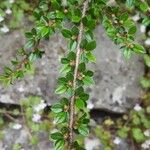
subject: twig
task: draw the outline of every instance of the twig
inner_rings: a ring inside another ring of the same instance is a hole
[[[76,79],[77,81],[78,68],[79,64],[80,56],[81,51],[80,46],[83,34],[83,29],[84,31],[82,20],[81,21],[79,28],[79,33],[77,41],[77,45],[76,60],[75,68],[74,73],[73,86],[73,90],[75,94],[76,85],[77,87]],[[74,119],[75,115],[74,112],[75,114],[74,106],[75,100],[75,96],[74,94],[71,98],[70,105],[70,109],[69,124],[69,137],[68,146],[68,150],[72,150],[73,140],[74,137],[73,132]],[[86,0],[83,5],[82,18],[86,17],[85,16],[88,5],[88,0]]]
[[[19,112],[19,114],[16,114],[12,112],[14,111],[1,110],[0,109],[0,114],[6,114],[6,113],[10,115],[17,116],[22,116],[23,114]]]
[[[4,115],[14,122],[17,123],[19,123],[19,121],[14,118],[9,114],[5,113]]]

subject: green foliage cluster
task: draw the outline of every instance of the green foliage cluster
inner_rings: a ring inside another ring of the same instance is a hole
[[[97,138],[99,138],[102,144],[104,150],[110,150],[115,149],[115,147],[112,139],[113,137],[109,129],[107,129],[104,127],[100,125],[101,126],[97,126],[94,130],[94,133]],[[109,120],[104,120],[107,121]],[[105,125],[106,127],[106,124]]]
[[[50,118],[49,113],[46,115],[44,112],[44,107],[45,109],[46,105],[41,98],[37,97],[30,97],[21,101],[21,105],[23,110],[22,111],[25,121],[27,127],[30,128],[31,133],[38,133],[40,131],[45,131],[47,132],[52,125],[50,122]],[[36,120],[36,118],[34,119],[34,115],[36,115],[40,116],[39,120],[38,117]],[[40,105],[44,105],[43,106],[42,108],[37,108],[41,106]],[[46,118],[44,118],[44,114],[45,115],[48,117]],[[41,121],[42,119],[42,123]]]
[[[0,23],[0,27],[7,26],[8,28],[8,30],[13,28],[17,28],[21,27],[22,24],[23,26],[24,19],[27,18],[29,19],[27,20],[33,20],[33,18],[31,14],[32,10],[33,12],[33,7],[34,7],[36,3],[29,3],[29,1],[23,0],[1,0],[0,3],[0,21],[1,19]],[[3,32],[1,30],[1,33],[6,33],[5,31]]]
[[[121,49],[123,49],[124,56],[127,58],[130,58],[132,52],[141,53],[145,53],[145,52],[144,48],[140,45],[135,43],[134,41],[134,37],[136,32],[136,27],[133,21],[129,17],[127,12],[121,14],[121,11],[120,13],[119,8],[107,8],[109,9],[109,13],[108,15],[104,17],[103,24],[106,30],[106,33],[112,38],[115,43],[121,45]]]
[[[130,111],[121,118],[114,120],[110,118],[105,119],[101,124],[102,125],[97,125],[94,129],[90,127],[90,129],[91,135],[95,135],[98,139],[99,138],[104,150],[110,150],[115,149],[114,136],[118,137],[122,140],[128,139],[128,141],[133,140],[134,142],[134,147],[136,147],[142,149],[141,145],[150,138],[147,134],[150,134],[149,133],[150,122],[149,120],[150,108],[149,99],[147,96],[143,96],[142,106],[138,107],[141,108],[138,110],[135,108]],[[6,110],[8,109],[2,108],[0,110],[0,116],[1,114],[0,120],[1,126],[0,139],[3,140],[4,136],[5,136],[3,132],[3,127],[5,128],[7,123],[3,120],[4,116],[9,117],[6,115],[10,114],[9,115],[15,118],[15,123],[13,119],[9,124],[9,128],[13,128],[16,123],[17,119],[21,125],[22,124],[24,129],[26,129],[29,134],[30,143],[36,146],[39,142],[39,133],[44,132],[50,134],[51,130],[55,127],[55,128],[60,129],[63,125],[53,124],[52,118],[56,118],[56,122],[58,117],[54,117],[54,113],[53,112],[57,113],[62,112],[62,106],[67,103],[62,103],[66,100],[65,99],[61,101],[62,105],[56,104],[50,109],[54,112],[47,111],[49,112],[45,111],[44,112],[45,108],[42,108],[38,113],[41,117],[39,121],[35,122],[33,119],[35,114],[38,114],[35,110],[39,105],[42,101],[42,99],[38,97],[30,97],[21,101],[21,104],[22,110],[20,109]],[[51,138],[55,140],[59,139],[63,139],[65,135],[66,136],[65,132],[69,130],[67,128],[63,128],[59,134],[59,132],[51,134]],[[83,144],[81,141],[81,135],[87,135],[87,131],[85,127],[84,131],[82,128],[80,135],[76,137],[78,142],[81,144]],[[20,150],[23,146],[18,143],[14,143],[13,149],[16,150],[16,149]],[[59,146],[60,146],[65,143],[61,141]],[[146,134],[145,132],[149,132]]]
[[[94,130],[95,135],[100,139],[104,147],[104,150],[110,150],[115,149],[115,144],[118,144],[114,142],[114,137],[116,137],[120,138],[120,142],[122,139],[122,141],[128,139],[132,144],[133,142],[133,146],[138,149],[148,149],[150,148],[145,148],[144,143],[150,139],[150,122],[149,118],[150,114],[150,106],[149,99],[145,98],[143,100],[141,105],[138,104],[130,111],[121,118],[114,120],[113,120],[110,118],[105,119],[100,126],[97,126]],[[148,145],[147,143],[147,147],[149,147]],[[119,145],[119,140],[118,143]]]
[[[62,67],[60,71],[60,76],[57,80],[58,82],[58,86],[55,91],[56,94],[63,94],[61,100],[56,104],[52,106],[52,111],[54,115],[54,122],[59,125],[59,130],[51,134],[51,137],[54,141],[56,150],[66,149],[71,150],[75,149],[78,150],[84,150],[84,148],[79,144],[74,135],[78,135],[87,136],[89,132],[88,125],[90,120],[87,110],[86,112],[87,101],[89,98],[89,94],[85,91],[85,87],[94,84],[93,76],[93,72],[87,68],[87,63],[96,61],[93,51],[96,47],[96,43],[93,32],[97,25],[102,22],[107,34],[115,43],[119,45],[122,50],[125,57],[129,59],[133,52],[142,54],[145,53],[145,49],[141,45],[134,42],[134,38],[136,31],[136,26],[126,11],[121,9],[120,8],[117,2],[115,6],[110,6],[107,0],[69,0],[64,3],[60,0],[40,0],[39,5],[35,10],[33,14],[36,19],[35,24],[31,31],[25,33],[27,40],[25,45],[18,50],[18,54],[15,59],[11,61],[12,67],[4,67],[4,73],[0,76],[0,80],[7,85],[14,82],[17,78],[23,78],[26,72],[31,69],[32,64],[36,59],[41,58],[44,53],[44,51],[39,48],[39,44],[43,39],[47,39],[56,32],[59,31],[62,33],[63,37],[67,39],[68,43],[68,50],[65,57],[61,58]],[[148,3],[144,2],[144,3],[139,0],[131,1],[128,0],[119,2],[126,5],[128,9],[133,9],[134,6],[145,14],[149,11]],[[22,105],[25,105],[26,112],[25,117],[29,120],[28,124],[31,126],[33,131],[39,131],[39,125],[31,123],[32,109],[34,102],[30,102]],[[142,132],[134,128],[132,132],[135,139],[137,133]],[[106,132],[106,139],[111,138]],[[136,5],[138,1],[139,5]],[[104,142],[106,146],[108,144]]]
[[[30,144],[35,145],[35,148],[39,141],[39,133],[43,132],[48,133],[50,134],[50,130],[52,129],[54,125],[52,123],[52,113],[51,115],[50,111],[46,112],[44,111],[46,106],[46,105],[41,98],[32,96],[25,99],[21,100],[21,105],[20,103],[21,108],[9,109],[11,110],[6,109],[5,107],[0,108],[0,127],[1,131],[0,134],[0,138],[2,141],[5,136],[3,131],[6,127],[7,126],[13,129],[18,129],[16,130],[23,128],[27,132]],[[22,147],[23,146],[18,143],[14,143],[13,150],[21,150]],[[15,127],[16,125],[18,126],[19,124],[19,128]],[[7,117],[7,121],[6,119]]]

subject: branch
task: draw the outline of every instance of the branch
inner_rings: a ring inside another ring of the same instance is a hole
[[[83,34],[83,29],[84,31],[82,20],[81,18],[81,22],[79,28],[79,33],[77,41],[77,45],[76,60],[75,68],[74,73],[73,86],[73,90],[75,94],[76,86],[77,86],[76,79],[77,81],[78,68],[80,59],[80,55],[81,51],[80,46]],[[70,109],[69,124],[69,135],[68,150],[72,150],[73,138],[74,138],[73,133],[73,129],[75,114],[74,106],[75,100],[75,96],[74,94],[71,98],[70,105]],[[85,16],[88,5],[88,0],[86,0],[83,5],[82,16],[83,19]]]
[[[13,64],[12,68],[9,68],[12,70],[10,74],[6,74],[4,70],[2,75],[1,73],[0,76],[0,78],[1,76],[4,81],[3,77],[4,77],[9,80],[11,84],[12,84],[14,80],[18,78],[19,77],[14,76],[17,71],[24,71],[25,67],[24,68],[25,64],[26,64],[30,62],[29,59],[29,55],[30,54],[36,51],[39,45],[40,41],[40,40],[40,39],[36,41],[38,42],[36,42],[34,47],[33,47],[32,51],[28,54],[24,54],[24,58],[23,56],[22,60],[18,61],[18,64]]]
[[[26,56],[18,65],[16,68],[16,70],[18,70],[22,69],[22,68],[27,61],[28,61],[28,57]],[[38,47],[40,43],[40,39],[38,40],[37,41],[35,45],[32,50],[33,53]]]

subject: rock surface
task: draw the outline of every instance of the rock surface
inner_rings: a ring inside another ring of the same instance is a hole
[[[104,147],[99,138],[92,136],[94,137],[89,137],[85,138],[84,142],[85,148],[87,150],[104,150],[108,148],[103,149],[105,148]],[[131,150],[132,146],[131,147],[131,143],[130,143],[126,140],[120,139],[120,142],[118,144],[114,144],[115,150]]]
[[[23,128],[17,130],[10,128],[6,128],[1,132],[4,134],[4,138],[0,141],[0,150],[12,150],[12,146],[13,148],[14,144],[18,144],[21,146],[21,150],[54,150],[53,144],[49,139],[47,134],[43,132],[40,133],[38,137],[39,137],[39,143],[36,145],[34,145],[30,144],[28,131]],[[84,141],[84,146],[86,150],[104,150],[104,148],[99,138],[92,136],[88,136],[90,137],[86,137]],[[126,140],[120,139],[120,142],[114,145],[115,146],[115,150],[131,150],[132,148],[131,143],[130,143]]]
[[[95,54],[97,58],[97,63],[89,65],[95,72],[95,77],[96,85],[93,86],[87,89],[91,97],[89,102],[90,108],[106,108],[106,109],[118,112],[123,112],[134,105],[135,101],[139,98],[141,93],[141,89],[139,85],[139,78],[143,75],[144,71],[144,66],[142,61],[139,56],[133,56],[128,62],[124,59],[118,47],[113,44],[105,34],[103,29],[100,27],[98,27],[95,32],[96,37],[97,41],[97,47],[95,51]],[[0,102],[5,103],[13,103],[18,104],[21,99],[25,98],[30,95],[35,95],[40,96],[50,104],[51,104],[57,101],[57,96],[53,93],[56,86],[56,77],[58,77],[59,67],[59,58],[65,54],[67,45],[65,40],[58,33],[47,41],[42,42],[41,47],[46,51],[46,55],[40,60],[36,62],[36,68],[33,75],[28,75],[22,80],[18,81],[12,86],[6,89],[0,85]],[[19,31],[15,31],[10,34],[0,37],[0,73],[2,70],[2,66],[8,64],[8,62],[15,54],[17,47],[19,48],[25,41],[22,35]]]
[[[139,98],[142,91],[139,84],[139,80],[142,75],[143,75],[144,71],[144,65],[141,58],[137,55],[136,54],[129,60],[125,60],[125,59],[122,55],[121,50],[109,40],[102,28],[98,27],[96,31],[96,37],[98,45],[95,51],[95,54],[97,58],[97,60],[96,64],[92,64],[92,68],[94,68],[95,72],[95,81],[96,85],[94,85],[90,90],[89,88],[91,99],[91,103],[94,104],[93,108],[104,108],[117,112],[123,112],[130,108],[134,105],[135,101]]]
[[[23,128],[19,130],[11,129],[12,128],[7,128],[2,131],[4,135],[4,136],[3,140],[0,141],[0,150],[11,150],[13,149],[13,145],[16,144],[22,145],[21,146],[21,150],[54,150],[53,145],[51,141],[49,141],[48,135],[44,133],[41,133],[39,137],[39,141],[41,141],[36,145],[32,145],[30,144],[28,132]]]

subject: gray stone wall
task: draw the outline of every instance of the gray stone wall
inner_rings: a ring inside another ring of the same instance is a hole
[[[142,91],[139,85],[139,78],[143,75],[144,71],[144,66],[142,60],[139,56],[135,55],[128,61],[123,58],[121,51],[106,35],[102,27],[99,26],[96,30],[95,34],[97,42],[97,47],[94,53],[97,58],[97,62],[89,65],[95,71],[95,77],[96,85],[88,88],[87,90],[90,94],[90,100],[88,106],[90,108],[95,108],[97,109],[102,108],[118,112],[123,112],[130,108],[141,95]],[[49,104],[56,102],[58,98],[54,93],[56,86],[56,77],[58,77],[60,66],[59,62],[61,57],[67,52],[67,43],[60,34],[56,34],[47,41],[43,41],[40,47],[44,49],[46,53],[42,59],[36,62],[34,72],[28,75],[22,80],[16,81],[15,84],[7,88],[0,86],[0,102],[5,103],[10,103],[19,104],[19,101],[24,98],[31,95],[41,96]],[[15,54],[17,48],[24,44],[25,40],[22,34],[18,31],[14,31],[7,35],[0,37],[0,71],[2,71],[2,67],[7,64]]]

